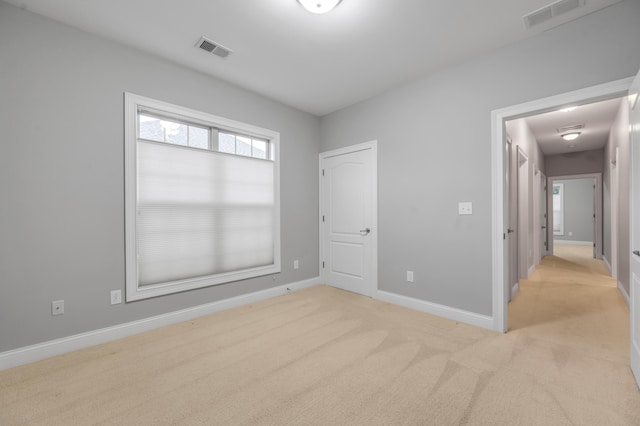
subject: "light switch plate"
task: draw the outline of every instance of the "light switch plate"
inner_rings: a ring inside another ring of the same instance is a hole
[[[459,215],[472,215],[472,202],[459,202]]]

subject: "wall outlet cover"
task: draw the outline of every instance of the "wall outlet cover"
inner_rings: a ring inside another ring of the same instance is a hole
[[[113,305],[122,303],[122,295],[121,290],[114,290],[110,292],[110,303]]]
[[[472,209],[472,202],[459,202],[459,215],[471,215],[473,214]]]
[[[64,300],[59,300],[57,301],[52,301],[51,304],[51,314],[54,316],[64,314]]]

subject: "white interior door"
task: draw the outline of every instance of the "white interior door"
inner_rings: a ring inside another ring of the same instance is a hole
[[[519,281],[518,262],[518,208],[517,185],[517,172],[518,168],[513,150],[513,144],[511,140],[507,139],[507,143],[505,144],[507,163],[505,175],[505,191],[507,195],[506,203],[507,209],[506,215],[508,222],[505,239],[507,246],[505,250],[509,253],[508,272],[505,276],[509,278],[506,292],[509,302],[512,298],[512,289],[516,288]]]
[[[611,206],[610,210],[611,212],[611,255],[610,262],[612,277],[618,279],[618,217],[619,189],[618,191],[619,182],[618,173],[619,147],[616,147],[614,156],[614,160],[611,165]]]
[[[349,291],[369,296],[373,296],[377,286],[375,261],[377,241],[376,216],[376,195],[377,189],[375,144],[364,144],[348,149],[321,154],[321,187],[322,277],[326,284]]]
[[[533,178],[533,198],[531,214],[532,212],[532,228],[533,232],[531,236],[533,249],[533,257],[531,265],[538,265],[541,259],[542,247],[539,229],[541,229],[541,217],[540,213],[541,209],[540,197],[541,189],[540,182],[541,176],[541,172],[537,170],[537,166],[533,164],[534,175]]]
[[[528,158],[521,148],[517,146],[518,182],[517,186],[518,208],[518,231],[517,235],[518,241],[518,252],[519,274],[518,279],[522,278],[527,279],[529,276],[529,251],[530,249],[529,238],[529,173]]]
[[[537,262],[540,262],[542,258],[548,254],[547,230],[548,228],[547,213],[547,179],[545,175],[540,171],[540,208],[539,212],[540,218],[540,257]]]
[[[592,187],[593,189],[593,193],[592,198],[593,200],[591,208],[592,208],[592,256],[594,259],[598,257],[597,249],[597,224],[596,215],[597,203],[596,184],[594,178]]]
[[[640,102],[638,98],[640,91],[640,71],[634,81],[629,91],[630,106],[629,111],[629,122],[631,157],[631,184],[630,217],[631,239],[630,274],[631,278],[630,289],[630,298],[631,342],[630,346],[631,354],[631,368],[640,387]]]

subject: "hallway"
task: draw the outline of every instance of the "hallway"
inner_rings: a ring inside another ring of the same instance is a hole
[[[520,292],[509,305],[509,334],[516,336],[516,349],[527,354],[527,364],[544,387],[570,389],[561,405],[565,407],[576,404],[581,405],[582,409],[595,412],[606,407],[612,416],[608,424],[629,424],[613,413],[635,412],[629,409],[637,403],[638,393],[629,365],[629,310],[603,262],[591,257],[591,246],[556,244],[554,248],[555,255],[545,257],[530,278],[520,282]]]

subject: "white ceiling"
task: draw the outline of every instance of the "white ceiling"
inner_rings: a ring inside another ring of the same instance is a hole
[[[621,0],[585,0],[585,5],[529,30],[525,29],[522,16],[549,4],[553,0],[343,0],[336,9],[325,15],[315,15],[306,11],[294,0],[4,0],[10,3],[92,33],[135,47],[233,83],[299,109],[321,116],[370,97],[444,67],[535,35],[551,27],[583,16]],[[225,60],[193,47],[203,34],[235,52]]]
[[[574,110],[566,112],[558,110],[524,118],[531,129],[541,149],[545,155],[553,155],[579,151],[583,151],[603,148],[606,143],[614,120],[624,98],[618,98],[609,100],[577,106]],[[583,124],[585,128],[577,130],[582,133],[575,141],[569,142],[563,140],[560,135],[567,132],[557,132],[560,128]]]

